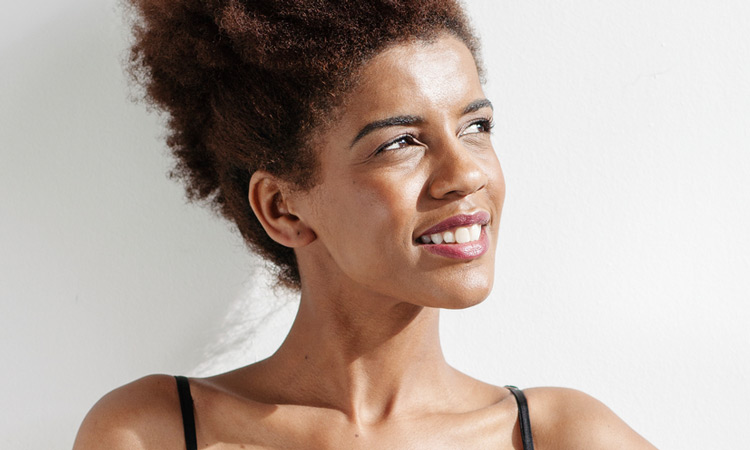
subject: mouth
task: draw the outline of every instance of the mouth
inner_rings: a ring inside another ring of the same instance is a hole
[[[483,232],[490,219],[490,214],[482,210],[472,214],[462,214],[451,217],[430,228],[421,234],[416,240],[416,244],[426,245],[433,244],[437,245],[464,244],[479,241],[484,233]]]
[[[489,250],[489,238],[486,229],[490,219],[489,213],[481,211],[470,215],[458,215],[450,218],[434,226],[423,233],[417,238],[415,243],[430,253],[451,259],[466,260],[472,260],[481,256]]]
[[[453,229],[442,232],[421,235],[418,242],[421,244],[463,244],[476,241],[480,239],[484,226],[478,224],[474,224],[467,227],[457,227]]]

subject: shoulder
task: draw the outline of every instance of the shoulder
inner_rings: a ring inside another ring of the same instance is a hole
[[[150,375],[116,389],[101,398],[90,410],[79,429],[74,446],[74,450],[107,449],[158,449],[184,448],[182,422],[178,396],[174,377],[166,375]]]
[[[591,396],[573,389],[557,388],[531,388],[524,391],[528,401],[534,439],[539,448],[574,449],[587,448],[618,449],[654,449],[654,447],[632,429],[603,403]]]

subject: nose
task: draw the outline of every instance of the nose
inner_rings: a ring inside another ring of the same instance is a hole
[[[429,193],[433,198],[441,199],[453,196],[462,197],[467,196],[484,188],[488,182],[488,176],[477,156],[477,150],[467,149],[457,137],[450,137],[438,148],[432,148],[435,159],[433,172],[429,184]]]

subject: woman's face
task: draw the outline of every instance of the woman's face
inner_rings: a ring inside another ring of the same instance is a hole
[[[454,37],[446,35],[431,43],[418,42],[399,45],[382,52],[364,67],[361,80],[336,115],[337,120],[314,140],[320,164],[319,184],[293,201],[295,212],[317,235],[312,243],[297,250],[303,282],[321,283],[350,298],[377,298],[434,307],[459,308],[475,304],[487,297],[493,284],[495,248],[505,190],[503,175],[489,136],[493,110],[482,89],[473,57],[467,47]],[[326,277],[322,280],[310,280],[310,276]]]

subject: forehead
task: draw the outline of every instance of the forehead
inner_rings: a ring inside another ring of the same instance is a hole
[[[389,48],[376,56],[365,65],[361,73],[358,84],[345,103],[346,111],[364,121],[376,119],[385,114],[417,114],[419,109],[432,108],[453,110],[463,108],[470,102],[484,97],[475,61],[470,51],[463,42],[450,35],[443,35],[433,41],[417,41],[400,44]]]

